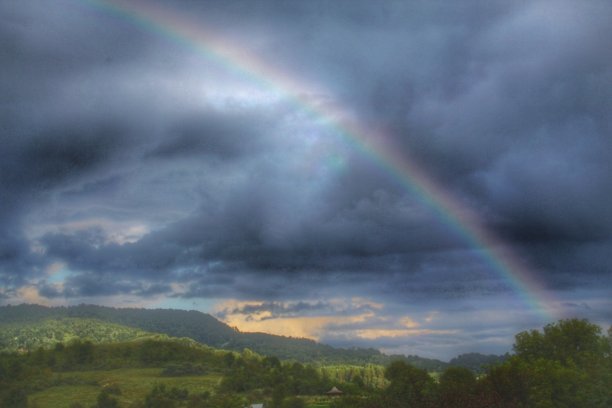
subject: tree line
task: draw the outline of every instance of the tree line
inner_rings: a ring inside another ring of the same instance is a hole
[[[215,388],[206,393],[190,394],[186,389],[168,388],[160,380],[142,400],[132,404],[130,408],[210,408],[242,408],[248,403],[265,401],[270,408],[304,408],[307,396],[322,395],[334,385],[342,389],[344,395],[329,402],[332,408],[402,408],[406,407],[477,408],[549,408],[612,407],[612,332],[603,333],[601,328],[585,320],[570,319],[547,325],[540,331],[534,330],[516,334],[512,355],[503,361],[492,365],[480,374],[463,367],[448,367],[436,376],[403,360],[394,361],[385,367],[374,365],[315,365],[281,360],[276,357],[262,356],[248,349],[240,353],[219,350],[201,345],[189,339],[159,340],[150,339],[130,343],[100,344],[77,340],[65,345],[61,343],[50,349],[39,349],[24,353],[5,353],[0,355],[0,407],[27,407],[27,396],[35,392],[62,383],[53,373],[66,371],[93,370],[133,367],[162,367],[161,376],[200,375],[217,372],[221,379]],[[94,408],[115,408],[120,406],[118,400],[121,384],[116,384],[114,388],[102,388]]]
[[[448,367],[436,381],[423,370],[411,366],[403,362],[395,362],[388,366],[384,374],[390,385],[367,396],[358,396],[340,399],[334,404],[334,408],[401,408],[406,407],[439,408],[603,408],[612,406],[612,328],[605,336],[600,327],[585,320],[570,319],[547,325],[542,331],[535,330],[518,333],[515,338],[514,354],[503,362],[489,367],[484,374],[477,377],[472,371],[462,367]]]
[[[64,307],[50,307],[28,304],[12,306],[0,306],[0,351],[51,345],[62,337],[88,337],[94,342],[106,342],[110,339],[114,339],[126,341],[141,335],[143,331],[151,334],[158,333],[173,337],[187,337],[212,347],[222,348],[240,352],[246,348],[263,355],[273,355],[284,360],[295,360],[304,363],[335,364],[386,364],[395,359],[402,358],[414,365],[429,370],[439,370],[447,365],[441,361],[413,356],[388,356],[373,348],[337,348],[316,342],[310,339],[280,336],[263,333],[246,333],[230,327],[208,314],[196,311],[164,309],[116,308],[91,305],[83,305]]]

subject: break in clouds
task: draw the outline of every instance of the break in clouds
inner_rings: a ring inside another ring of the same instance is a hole
[[[289,96],[270,86],[277,78],[254,78],[235,66],[211,57],[200,47],[105,6],[79,0],[0,2],[0,298],[3,303],[32,302],[50,304],[94,303],[156,307],[198,308],[245,329],[302,335],[339,345],[375,346],[387,351],[446,357],[464,351],[506,352],[514,332],[547,323],[507,277],[491,266],[482,247],[475,247],[425,201],[351,141]],[[471,2],[270,1],[196,2],[175,0],[158,3],[161,10],[202,27],[301,84],[312,84],[312,92],[301,96],[322,111],[339,108],[368,129],[384,129],[384,143],[403,157],[410,158],[459,204],[469,208],[546,289],[546,317],[586,317],[599,324],[609,325],[612,234],[612,57],[608,50],[612,6],[604,1]],[[142,3],[115,1],[120,7]]]

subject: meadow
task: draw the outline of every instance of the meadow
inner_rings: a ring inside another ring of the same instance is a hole
[[[502,362],[492,364],[480,372],[459,366],[450,366],[441,371],[426,371],[400,359],[386,365],[308,364],[258,354],[248,349],[238,352],[216,349],[188,339],[137,335],[132,341],[95,344],[88,340],[72,340],[69,344],[57,343],[50,348],[23,349],[24,345],[41,343],[36,337],[54,327],[54,338],[66,338],[56,326],[50,325],[42,331],[19,328],[20,337],[16,337],[17,352],[0,352],[0,408],[242,408],[253,403],[265,403],[266,408],[394,408],[400,406],[412,406],[428,408],[508,408],[513,407],[602,408],[612,406],[612,393],[609,386],[612,381],[612,328],[606,332],[586,320],[570,319],[547,325],[542,331],[533,330],[519,333],[515,336],[514,353]],[[89,320],[83,326],[93,330],[93,339],[103,338],[117,328],[102,325],[99,329]],[[325,395],[333,385],[343,390],[343,396],[331,398]],[[65,330],[74,331],[79,325],[72,320]]]
[[[214,388],[220,383],[222,376],[218,374],[211,374],[196,376],[167,377],[161,375],[163,368],[130,368],[99,371],[79,371],[54,374],[54,381],[59,384],[32,394],[29,398],[29,406],[43,408],[65,408],[74,403],[79,403],[85,406],[91,406],[95,405],[97,397],[104,388],[115,386],[119,387],[120,393],[113,396],[119,401],[121,406],[129,406],[144,399],[155,384],[165,384],[167,388],[177,388],[186,389],[191,394],[199,394],[205,392],[213,392]]]

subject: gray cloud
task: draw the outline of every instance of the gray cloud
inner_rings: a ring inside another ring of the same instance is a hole
[[[33,0],[20,2],[0,1],[0,104],[0,277],[4,299],[17,298],[20,288],[35,286],[42,297],[76,299],[113,295],[153,298],[259,299],[270,312],[294,316],[309,314],[308,301],[334,295],[371,297],[406,309],[453,311],[453,306],[513,295],[513,288],[482,252],[367,154],[360,153],[348,139],[288,96],[210,56],[195,44],[176,41],[109,9],[63,0],[50,9]],[[381,128],[398,155],[409,154],[454,200],[472,209],[483,225],[498,236],[568,308],[591,298],[591,315],[602,319],[610,273],[609,253],[612,246],[612,175],[611,58],[607,48],[612,7],[604,2],[539,1],[526,3],[490,2],[334,2],[165,2],[159,4],[210,30],[300,83],[318,85],[308,96],[322,108],[339,106],[369,128]],[[281,301],[292,301],[293,309],[275,307]],[[481,347],[495,348],[493,335]],[[428,340],[447,348],[441,337]],[[387,339],[389,349],[402,346]],[[58,264],[66,270],[55,276]]]
[[[259,318],[260,320],[273,319],[281,317],[291,317],[300,316],[306,313],[319,312],[323,312],[330,309],[330,305],[321,301],[314,303],[299,301],[300,302],[293,303],[265,302],[258,304],[249,304],[236,308],[223,310],[217,313],[217,316],[222,319],[229,314],[242,314],[248,316],[265,312],[271,314]]]

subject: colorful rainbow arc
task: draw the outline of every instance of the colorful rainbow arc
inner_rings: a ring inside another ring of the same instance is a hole
[[[534,274],[501,240],[485,229],[473,212],[440,187],[413,161],[380,142],[380,135],[366,129],[358,122],[349,118],[343,111],[327,106],[321,108],[307,96],[318,93],[316,87],[302,83],[284,72],[278,70],[236,45],[177,14],[148,1],[136,0],[80,0],[103,10],[122,17],[146,29],[160,34],[195,50],[206,58],[243,77],[290,98],[303,110],[341,136],[363,154],[367,156],[397,180],[405,189],[413,194],[436,213],[440,219],[457,232],[473,247],[479,249],[483,257],[494,270],[507,281],[524,303],[546,320],[550,320],[554,314],[551,306],[555,303],[541,283],[536,280]]]

